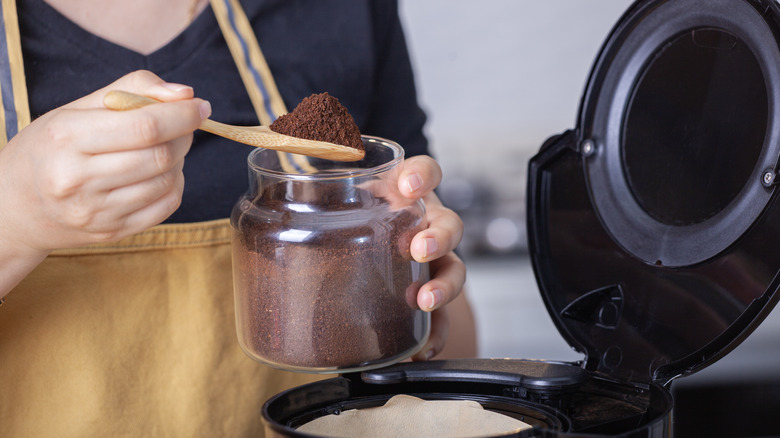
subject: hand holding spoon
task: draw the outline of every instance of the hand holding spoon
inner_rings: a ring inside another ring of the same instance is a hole
[[[258,147],[336,161],[356,161],[365,157],[365,151],[352,147],[326,142],[311,140],[280,134],[273,131],[267,126],[237,126],[220,123],[206,118],[198,129],[245,144]],[[114,90],[108,92],[104,98],[104,103],[107,108],[114,110],[127,110],[134,109],[161,102],[152,98],[123,91]]]

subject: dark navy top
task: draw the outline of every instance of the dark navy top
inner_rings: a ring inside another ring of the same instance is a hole
[[[397,0],[241,0],[289,112],[306,96],[326,91],[339,99],[354,117],[363,134],[389,138],[404,146],[407,156],[429,153],[422,129],[426,117],[418,104],[410,61],[397,10]],[[258,120],[210,6],[181,35],[147,57],[92,35],[69,20],[41,0],[19,0],[20,27],[32,118],[103,87],[130,71],[147,68],[167,81],[193,86],[196,96],[211,101],[213,120],[238,125],[258,125]],[[251,148],[196,130],[192,149],[184,161],[185,186],[182,205],[166,222],[194,222],[228,217],[234,203],[248,188],[246,159]]]

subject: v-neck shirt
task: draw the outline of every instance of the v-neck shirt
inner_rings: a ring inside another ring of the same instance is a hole
[[[248,0],[242,2],[288,110],[310,94],[328,91],[347,107],[363,133],[387,138],[400,142],[408,156],[427,153],[427,142],[422,131],[426,116],[417,101],[411,65],[395,1],[375,0],[335,0],[326,2],[299,0]],[[214,120],[237,125],[255,125],[259,122],[213,13],[209,6],[182,32],[161,48],[147,55],[138,53],[99,37],[78,26],[42,0],[19,0],[20,31],[32,118],[102,88],[129,72],[141,69],[150,70],[165,80],[192,86],[197,96],[210,101]],[[185,187],[181,206],[166,222],[195,222],[227,217],[239,196],[247,190],[247,156],[252,148],[196,130],[192,147],[185,160]]]

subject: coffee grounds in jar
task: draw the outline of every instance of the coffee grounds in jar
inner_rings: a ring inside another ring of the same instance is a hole
[[[360,150],[364,150],[360,131],[351,115],[338,99],[326,93],[313,94],[300,102],[292,112],[281,116],[270,125],[270,129],[275,132],[304,139],[321,141],[353,147]]]
[[[428,278],[427,265],[415,262],[408,251],[411,238],[424,227],[420,218],[405,210],[389,212],[390,218],[380,226],[372,222],[357,226],[353,223],[335,224],[317,232],[304,242],[280,242],[275,236],[291,228],[285,221],[284,187],[266,190],[262,202],[266,208],[279,213],[280,222],[249,214],[241,216],[239,245],[234,245],[234,262],[238,264],[237,287],[244,292],[244,302],[237,302],[237,311],[241,313],[244,345],[268,362],[299,368],[344,369],[401,357],[416,347],[424,335],[420,330],[423,314],[416,305],[416,292]],[[333,189],[312,196],[320,205],[337,206]],[[362,198],[363,189],[357,189],[356,199]]]

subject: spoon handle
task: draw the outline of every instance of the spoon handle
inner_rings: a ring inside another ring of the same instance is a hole
[[[366,152],[351,147],[295,137],[277,133],[266,126],[239,126],[226,124],[214,121],[210,119],[205,119],[198,129],[244,144],[284,152],[337,161],[356,161],[364,158]]]
[[[149,97],[118,90],[111,90],[104,97],[104,105],[109,109],[122,111],[140,108],[151,104],[160,103],[160,101]]]
[[[248,127],[231,125],[222,123],[206,118],[198,128],[204,131],[245,144],[256,145],[262,144],[262,147],[270,149],[279,149],[290,142],[286,139],[278,140],[282,135],[275,133],[265,126],[254,126]],[[296,141],[293,136],[292,141]]]

